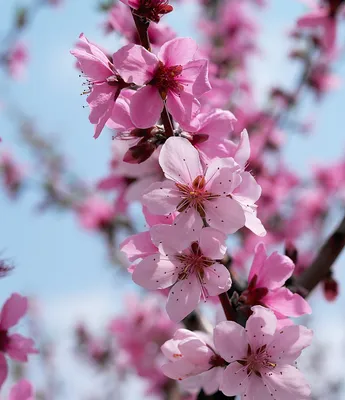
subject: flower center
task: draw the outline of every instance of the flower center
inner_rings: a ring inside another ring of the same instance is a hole
[[[0,330],[0,352],[5,352],[8,346],[10,340],[8,336],[8,332],[4,330]]]
[[[247,357],[243,360],[238,361],[241,365],[245,366],[247,370],[247,374],[250,375],[254,372],[257,376],[261,377],[261,372],[268,369],[271,370],[275,368],[277,364],[272,361],[270,356],[266,350],[267,345],[263,345],[254,352],[251,349],[250,345],[248,345]]]
[[[139,8],[135,10],[135,14],[146,18],[156,23],[160,21],[161,16],[166,14],[172,11],[173,7],[168,4],[170,0],[141,0]]]
[[[183,85],[176,79],[181,75],[183,68],[181,65],[177,65],[169,67],[165,66],[162,62],[160,62],[153,78],[150,83],[150,84],[157,87],[162,97],[164,101],[165,100],[169,91],[172,91],[176,93],[183,91]]]
[[[214,264],[214,261],[209,258],[205,257],[202,253],[198,242],[193,242],[187,252],[183,254],[176,255],[176,258],[181,262],[183,267],[182,271],[178,274],[178,279],[181,280],[187,279],[190,274],[196,274],[199,279],[201,284],[203,284],[204,274],[205,274],[204,269]]]
[[[213,194],[205,190],[206,181],[204,176],[200,175],[193,180],[192,185],[188,185],[177,183],[175,184],[179,191],[182,198],[182,201],[178,204],[177,209],[178,212],[182,212],[186,210],[190,207],[194,207],[198,212],[203,219],[206,215],[204,207],[204,202],[218,197],[218,195]]]

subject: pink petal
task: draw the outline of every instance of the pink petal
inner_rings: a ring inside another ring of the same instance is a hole
[[[153,243],[159,248],[161,254],[166,255],[172,255],[176,254],[189,247],[191,242],[183,235],[184,232],[177,228],[175,225],[160,224],[153,226],[150,230],[151,238]]]
[[[26,314],[28,307],[28,302],[27,298],[20,295],[14,292],[6,301],[3,306],[0,316],[0,329],[5,331],[17,324],[20,319]]]
[[[141,128],[148,128],[154,126],[158,121],[163,108],[163,101],[157,89],[154,86],[148,85],[138,90],[132,97],[130,105],[130,116],[133,123],[136,127]]]
[[[241,184],[241,177],[238,172],[239,167],[232,158],[214,158],[208,166],[205,176],[206,182],[206,189],[210,192],[215,194],[219,194],[225,196],[233,192],[236,187]]]
[[[182,357],[182,355],[180,350],[178,347],[179,342],[180,344],[180,340],[171,339],[167,341],[161,346],[161,350],[165,357],[169,359],[170,361],[174,361],[180,357]]]
[[[158,58],[167,66],[183,65],[194,59],[194,56],[197,50],[197,44],[193,39],[189,38],[176,38],[165,43],[161,48],[158,54]]]
[[[241,206],[234,200],[228,197],[222,198],[220,197],[205,203],[205,207],[206,217],[207,222],[210,226],[223,232],[229,234],[233,233],[244,226],[245,222],[245,218],[243,210]]]
[[[211,112],[206,114],[201,114],[198,116],[200,123],[200,129],[198,133],[203,133],[220,138],[226,139],[233,130],[233,125],[236,120],[235,116],[229,111],[220,109],[216,109]]]
[[[298,294],[292,293],[288,288],[282,287],[275,290],[271,291],[262,299],[262,303],[266,305],[269,308],[280,313],[280,314],[292,317],[298,317],[305,314],[311,314],[312,312],[311,308],[306,300],[305,300]]]
[[[166,141],[161,150],[159,158],[159,162],[164,173],[167,178],[179,183],[186,184],[191,184],[197,176],[203,176],[203,172],[198,151],[193,146],[188,140],[180,137],[171,137]]]
[[[173,379],[177,380],[181,380],[190,375],[194,372],[195,366],[195,365],[189,362],[186,359],[182,358],[172,362],[168,363],[161,366],[161,369],[164,374],[165,375],[170,378]]]
[[[249,381],[246,389],[244,393],[242,393],[241,400],[258,400],[256,399],[269,400],[274,399],[274,398],[269,390],[263,379],[259,377],[254,374],[252,374],[248,380]]]
[[[152,80],[154,73],[159,61],[155,55],[139,45],[132,44],[128,44],[117,51],[113,56],[113,61],[115,68],[126,82],[130,83],[134,83],[138,85],[143,85]]]
[[[289,325],[291,326],[286,326],[280,330],[276,331],[275,335],[272,341],[269,346],[268,351],[272,358],[278,360],[282,363],[291,364],[299,357],[301,353],[306,347],[310,346],[312,341],[313,335],[313,331],[306,328],[306,327],[299,325]]]
[[[225,254],[227,249],[225,241],[226,241],[226,235],[223,233],[213,228],[207,227],[201,230],[199,243],[202,253],[207,257],[214,260],[221,260]]]
[[[200,108],[200,104],[196,98],[193,95],[183,91],[178,94],[174,93],[176,92],[169,91],[166,103],[168,111],[172,114],[173,118],[182,126],[187,130],[189,130],[192,132],[198,130],[200,126],[199,120],[196,117],[199,112]]]
[[[191,207],[187,210],[186,210],[178,215],[173,222],[174,225],[179,228],[180,232],[180,236],[186,241],[190,243],[194,242],[199,240],[200,234],[203,227],[203,222],[199,213],[193,208]]]
[[[222,382],[223,376],[224,368],[220,367],[215,367],[201,374],[202,378],[202,386],[205,393],[205,394],[209,396],[213,394],[219,390],[220,383]]]
[[[28,354],[34,354],[38,352],[34,346],[34,341],[19,334],[14,334],[9,337],[10,340],[6,351],[9,356],[14,360],[24,362],[28,361]]]
[[[220,355],[223,358],[228,362],[233,362],[237,360],[241,360],[245,358],[247,354],[248,344],[244,328],[240,325],[234,322],[230,321],[222,321],[215,327],[214,332],[214,341],[216,350]]]
[[[204,285],[207,291],[210,296],[215,296],[220,294],[230,289],[232,283],[229,271],[223,264],[216,263],[206,269],[204,279]]]
[[[250,379],[247,374],[246,367],[243,367],[240,363],[234,362],[227,366],[223,373],[223,379],[220,385],[220,390],[227,396],[235,396],[240,394],[244,392],[249,383]]]
[[[297,20],[297,26],[302,28],[306,28],[322,26],[329,17],[327,15],[327,10],[319,10],[308,14],[306,14]]]
[[[181,198],[174,183],[168,180],[163,181],[155,183],[149,186],[147,192],[143,195],[142,202],[144,206],[146,206],[151,213],[161,215],[168,214],[176,210],[177,206],[181,201]]]
[[[12,387],[9,396],[9,400],[34,400],[34,391],[31,383],[27,380],[26,379],[22,379]]]
[[[260,271],[257,282],[256,287],[265,287],[271,290],[277,289],[284,285],[285,281],[290,278],[294,270],[295,266],[291,259],[284,255],[279,254],[278,252],[274,252],[268,257]]]
[[[261,306],[252,307],[253,314],[249,318],[246,324],[246,331],[247,339],[252,348],[253,351],[264,345],[268,345],[272,341],[276,328],[277,324],[277,320],[273,312],[270,310]]]
[[[250,155],[250,144],[247,130],[243,130],[241,134],[241,138],[235,154],[234,157],[235,161],[240,165],[244,167],[249,159]]]
[[[211,86],[208,79],[208,60],[196,60],[190,62],[186,64],[183,68],[182,74],[177,79],[184,87],[185,92],[193,94],[194,96],[198,98],[211,89]]]
[[[135,9],[138,9],[140,5],[140,0],[119,0],[123,3]]]
[[[105,190],[105,191],[119,188],[124,184],[124,180],[122,176],[118,176],[112,175],[99,181],[97,185],[97,189],[101,190]]]
[[[8,368],[6,359],[3,353],[1,351],[0,354],[0,390],[7,377],[8,373]]]
[[[261,194],[261,188],[258,184],[255,179],[250,173],[245,171],[241,173],[242,181],[239,186],[235,189],[233,194],[235,199],[241,203],[245,204],[253,204],[260,198]]]
[[[329,54],[333,52],[335,47],[336,41],[336,39],[337,23],[335,18],[327,18],[324,24],[324,34],[323,38],[324,46],[326,50]]]
[[[107,126],[111,129],[115,129],[119,132],[124,132],[132,130],[135,127],[130,118],[130,103],[123,96],[119,96],[119,97],[113,107],[112,113],[111,117],[107,123]]]
[[[255,213],[252,209],[248,208],[246,208],[245,210],[244,208],[245,220],[245,226],[258,236],[262,237],[266,235],[266,231],[263,225],[260,220],[256,217]]]
[[[175,285],[171,288],[168,299],[166,307],[167,312],[171,320],[178,322],[180,321],[193,311],[197,306],[200,300],[201,290],[201,286],[194,273],[186,279],[177,281]]]
[[[266,249],[264,243],[260,242],[261,243],[258,243],[255,249],[255,253],[249,275],[248,282],[252,282],[251,281],[255,275],[259,276],[261,273],[261,271],[265,262],[267,258]]]
[[[194,338],[189,338],[182,340],[178,346],[184,358],[190,362],[196,365],[205,365],[207,370],[209,367],[209,362],[210,358],[215,354],[203,341],[196,337]]]
[[[151,255],[142,260],[135,268],[132,275],[132,278],[135,283],[149,290],[153,290],[162,289],[169,287],[175,283],[178,277],[179,268],[179,264],[177,262],[173,262],[167,258],[162,259],[158,252],[157,254]]]
[[[270,391],[277,399],[282,400],[289,400],[293,399],[304,400],[310,400],[311,390],[309,385],[306,381],[302,373],[295,367],[291,365],[284,365],[282,366],[278,366],[273,370],[271,374],[267,374],[263,375],[263,380],[271,390]]]
[[[125,253],[129,261],[132,262],[140,258],[144,258],[148,256],[158,252],[157,247],[152,243],[150,234],[149,230],[145,232],[142,232],[131,236],[126,239],[122,242],[120,246],[120,250]]]

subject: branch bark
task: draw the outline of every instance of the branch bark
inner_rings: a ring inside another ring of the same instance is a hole
[[[326,241],[320,250],[310,267],[306,270],[303,273],[297,281],[297,286],[304,288],[306,290],[305,297],[307,297],[314,288],[324,279],[328,276],[329,271],[345,246],[345,216],[338,226],[332,234]]]

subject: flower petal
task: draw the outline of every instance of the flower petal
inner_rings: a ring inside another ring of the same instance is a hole
[[[158,54],[158,58],[167,66],[183,65],[193,60],[198,47],[196,42],[190,38],[176,38],[165,43],[161,48]]]
[[[200,104],[196,98],[191,94],[183,91],[178,94],[170,90],[169,92],[166,103],[168,111],[172,114],[173,118],[185,129],[193,132],[199,129],[200,123],[196,117],[199,112],[200,108]]]
[[[146,50],[143,46],[132,44],[128,44],[117,51],[113,56],[113,61],[115,68],[126,82],[130,83],[134,83],[138,85],[143,85],[149,82],[153,77],[154,73],[159,61],[154,54]]]
[[[275,359],[281,363],[292,364],[300,355],[303,349],[311,345],[312,340],[313,336],[313,331],[303,326],[299,325],[289,325],[291,326],[286,326],[276,332],[272,341],[269,346],[268,350],[273,359]]]
[[[175,211],[177,206],[180,202],[181,198],[174,183],[168,180],[164,180],[166,181],[154,183],[150,185],[147,191],[143,196],[142,201],[143,205],[145,205],[152,214],[164,215],[169,213]]]
[[[245,329],[240,325],[234,322],[230,321],[222,321],[215,327],[214,332],[214,341],[216,350],[220,355],[224,359],[228,362],[235,362],[233,361],[244,359],[247,354],[248,345],[247,338],[245,333]]]
[[[214,260],[221,260],[225,254],[227,249],[225,241],[226,241],[226,235],[223,233],[213,228],[207,227],[201,230],[200,235],[199,243],[202,253],[207,257]]]
[[[120,250],[126,254],[128,260],[132,262],[140,258],[144,258],[157,252],[158,250],[156,246],[152,243],[150,233],[149,231],[146,231],[130,236],[122,242],[120,246]]]
[[[166,307],[167,312],[169,316],[173,321],[178,322],[180,321],[193,311],[197,306],[200,300],[201,291],[201,287],[199,282],[194,273],[185,279],[177,281],[170,291]]]
[[[29,381],[25,379],[22,379],[12,387],[9,396],[9,400],[34,400],[34,391],[32,385]]]
[[[205,269],[204,281],[204,285],[207,291],[210,296],[215,296],[220,294],[230,289],[232,283],[229,271],[224,265],[217,263]]]
[[[247,376],[246,368],[237,362],[233,362],[224,370],[223,375],[223,379],[220,386],[220,390],[227,396],[235,396],[243,393],[246,389],[249,383],[248,374]]]
[[[234,200],[228,197],[220,197],[207,202],[204,204],[206,215],[207,223],[212,227],[219,230],[224,233],[231,234],[235,232],[239,229],[243,227],[245,223],[245,219],[244,212],[241,206]]]
[[[277,399],[282,400],[292,400],[290,399],[306,400],[310,399],[311,391],[310,387],[303,375],[297,368],[291,365],[285,365],[281,366],[277,366],[272,372],[273,373],[263,375],[263,379],[270,391]]]
[[[17,324],[20,319],[26,314],[28,307],[28,302],[27,298],[20,295],[14,292],[6,301],[3,306],[0,316],[0,329],[5,331]]]
[[[163,108],[163,101],[159,93],[155,87],[150,85],[148,85],[138,90],[132,97],[130,105],[130,116],[132,121],[135,126],[142,129],[151,127],[155,125],[159,119],[161,112]]]
[[[178,275],[179,265],[167,258],[163,258],[158,254],[151,255],[142,260],[135,268],[132,275],[132,278],[135,283],[149,290],[153,290],[162,289],[169,287],[175,283],[177,279]]]
[[[274,334],[276,330],[277,323],[277,319],[273,312],[270,310],[261,306],[255,306],[250,309],[254,312],[249,318],[246,324],[246,331],[247,339],[252,348],[253,351],[264,345],[268,345],[272,341]]]
[[[0,354],[0,389],[8,376],[8,367],[6,359],[3,353],[1,351]]]
[[[28,355],[31,354],[38,353],[34,346],[34,341],[19,334],[12,334],[9,338],[9,343],[6,351],[9,356],[14,360],[24,362],[28,361]]]
[[[283,315],[294,317],[298,317],[305,314],[311,314],[312,312],[311,308],[306,300],[302,298],[298,293],[292,293],[288,288],[282,287],[275,290],[268,292],[266,296],[261,300],[263,304],[274,311],[276,311]]]
[[[171,137],[166,141],[161,150],[159,158],[159,162],[166,177],[176,182],[190,185],[197,176],[203,176],[203,172],[198,151],[193,146],[187,139],[179,137]]]

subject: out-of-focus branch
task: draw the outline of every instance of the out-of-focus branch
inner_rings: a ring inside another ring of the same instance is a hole
[[[297,285],[305,289],[306,291],[306,296],[324,279],[328,276],[329,271],[345,246],[345,216],[338,226],[321,248],[318,254],[309,268],[305,270],[297,281]]]

